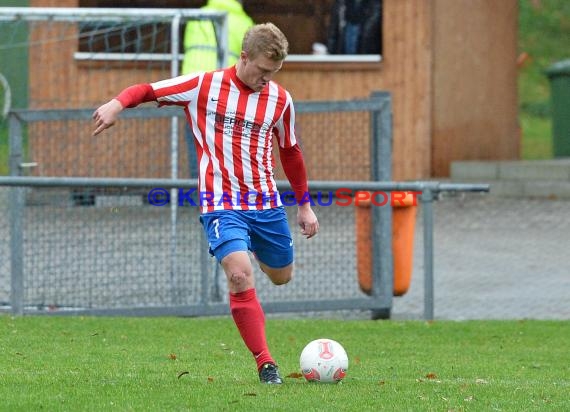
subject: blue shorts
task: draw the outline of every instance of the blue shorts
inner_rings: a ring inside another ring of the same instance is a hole
[[[284,207],[279,207],[263,210],[229,210],[209,212],[201,215],[200,220],[207,235],[210,252],[219,262],[230,253],[237,251],[250,251],[254,252],[258,260],[271,268],[282,268],[292,263],[294,258],[293,249],[293,243]]]

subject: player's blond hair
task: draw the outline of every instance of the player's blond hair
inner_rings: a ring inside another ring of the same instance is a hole
[[[258,56],[262,55],[274,61],[279,61],[283,60],[287,57],[289,44],[287,39],[280,29],[272,23],[265,23],[255,25],[248,30],[244,36],[242,46],[242,50],[247,53],[249,57],[253,59]]]

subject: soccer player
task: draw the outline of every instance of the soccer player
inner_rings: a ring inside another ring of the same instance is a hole
[[[143,102],[156,101],[161,105],[181,105],[194,134],[199,166],[199,188],[201,203],[201,222],[208,237],[210,251],[221,264],[228,280],[230,310],[235,323],[246,345],[255,359],[261,383],[282,384],[277,365],[268,348],[266,338],[264,313],[256,294],[252,265],[248,251],[252,251],[261,269],[275,285],[284,285],[293,278],[293,243],[286,216],[274,179],[272,149],[274,136],[279,148],[279,155],[283,169],[293,189],[297,203],[297,221],[305,238],[312,238],[319,231],[319,224],[307,198],[308,186],[305,162],[295,136],[295,109],[290,93],[271,79],[281,68],[288,51],[288,41],[282,32],[272,23],[254,25],[244,36],[239,60],[234,66],[219,70],[185,75],[153,83],[130,86],[94,112],[95,135],[112,126],[124,108],[135,107]]]
[[[217,69],[218,50],[215,30],[211,21],[203,20],[193,20],[186,23],[184,38],[184,44],[185,52],[182,67],[182,74],[210,71]],[[206,11],[214,10],[227,12],[228,36],[228,65],[233,65],[237,62],[241,49],[241,44],[244,36],[248,29],[255,24],[243,9],[242,0],[209,0],[201,9]],[[198,178],[198,168],[194,143],[194,134],[187,123],[185,130],[185,137],[188,153],[188,161],[191,178]]]

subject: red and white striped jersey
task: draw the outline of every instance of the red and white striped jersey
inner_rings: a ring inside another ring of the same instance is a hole
[[[202,213],[226,209],[249,210],[266,209],[282,205],[274,178],[273,168],[272,143],[274,134],[280,147],[287,148],[296,145],[294,104],[290,95],[283,87],[272,81],[259,93],[247,87],[237,76],[235,66],[223,70],[185,75],[150,84],[160,105],[179,105],[184,107],[187,119],[194,134],[199,166],[199,190],[202,201]]]

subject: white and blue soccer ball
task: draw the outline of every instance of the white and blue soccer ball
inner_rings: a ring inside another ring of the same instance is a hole
[[[302,373],[306,380],[310,382],[333,383],[340,382],[346,375],[348,368],[348,356],[345,350],[341,344],[334,340],[326,338],[320,338],[312,341],[305,346],[300,356],[300,366]]]

